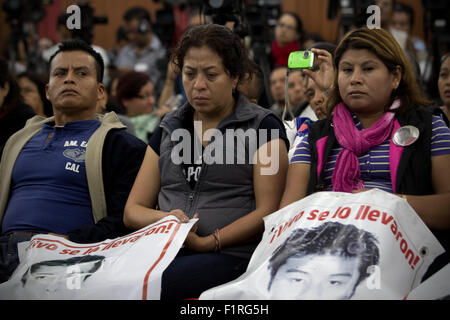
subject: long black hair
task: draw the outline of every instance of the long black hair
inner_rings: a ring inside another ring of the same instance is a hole
[[[16,80],[9,70],[7,61],[1,58],[0,59],[0,87],[4,88],[8,82],[9,88],[9,92],[5,97],[2,105],[0,105],[0,113],[7,112],[11,110],[18,104],[24,102],[20,94],[20,88]]]

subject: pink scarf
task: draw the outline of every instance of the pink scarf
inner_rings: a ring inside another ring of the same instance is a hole
[[[343,149],[339,152],[332,177],[333,191],[350,192],[364,188],[363,182],[360,178],[360,170],[358,157],[369,149],[382,143],[387,139],[392,130],[394,122],[394,113],[387,112],[370,127],[360,131],[355,125],[351,114],[343,102],[334,107],[333,122],[334,132],[337,140]],[[395,100],[389,110],[397,108],[400,104],[400,100]]]

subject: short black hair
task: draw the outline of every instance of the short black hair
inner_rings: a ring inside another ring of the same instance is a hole
[[[147,83],[152,82],[150,77],[147,73],[134,71],[130,71],[125,73],[119,78],[116,91],[116,98],[119,103],[123,105],[123,100],[127,99],[131,99],[139,96],[140,91]]]
[[[149,11],[142,7],[136,6],[131,8],[130,8],[124,13],[123,18],[126,22],[128,22],[134,19],[141,20],[145,20],[149,22],[150,23],[152,22],[151,19]]]
[[[348,258],[352,258],[356,257],[360,259],[359,268],[359,277],[356,286],[363,280],[369,276],[367,268],[372,265],[377,265],[379,261],[379,250],[377,245],[378,241],[373,234],[357,227],[351,224],[345,225],[338,222],[326,222],[316,227],[308,229],[295,229],[289,236],[274,252],[269,261],[269,269],[271,269],[271,277],[268,288],[270,289],[273,279],[281,266],[285,264],[290,257],[300,257],[311,254],[325,254],[327,253]]]
[[[250,98],[254,99],[259,100],[264,90],[264,76],[262,68],[256,63],[252,61],[252,64],[254,68],[253,72],[249,74],[249,78],[250,84],[248,92]]]
[[[96,65],[97,81],[101,83],[103,80],[104,68],[104,62],[100,54],[84,41],[80,39],[69,39],[67,40],[63,40],[58,49],[49,59],[49,64],[51,67],[51,63],[55,56],[61,52],[68,51],[83,51],[87,53],[93,57],[96,61]]]
[[[86,256],[78,256],[62,260],[49,260],[40,262],[33,264],[28,268],[24,274],[21,279],[22,284],[25,285],[27,280],[27,275],[29,271],[31,274],[35,273],[40,267],[45,266],[55,267],[56,266],[66,266],[64,267],[72,266],[76,264],[86,263],[91,262],[95,262],[92,267],[89,271],[92,273],[96,272],[102,264],[106,256],[94,255],[88,255]],[[89,274],[85,277],[87,278],[91,275]]]

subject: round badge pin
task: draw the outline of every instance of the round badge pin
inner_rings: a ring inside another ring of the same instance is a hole
[[[419,129],[414,126],[409,125],[399,128],[394,134],[392,140],[395,145],[404,147],[412,144],[418,139],[419,135]]]

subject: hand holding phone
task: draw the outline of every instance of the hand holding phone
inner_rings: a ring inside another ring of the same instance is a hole
[[[333,66],[332,55],[328,51],[314,48],[310,50],[315,54],[315,61],[317,68],[315,69],[306,69],[302,71],[313,80],[322,91],[329,89],[332,85],[334,80],[335,71]]]

